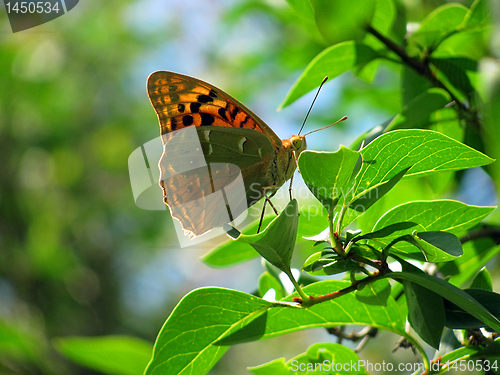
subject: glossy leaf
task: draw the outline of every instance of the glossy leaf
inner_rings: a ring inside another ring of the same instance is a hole
[[[122,336],[103,336],[101,337],[71,337],[54,339],[53,342],[57,350],[67,358],[73,362],[104,374],[117,375],[142,375],[151,358],[153,347],[151,343],[134,337]]]
[[[475,225],[483,219],[493,211],[494,207],[486,207],[470,206],[460,202],[451,200],[436,200],[432,201],[425,201],[409,202],[395,207],[387,212],[378,220],[373,229],[374,232],[390,225],[402,222],[414,222],[419,224],[415,227],[409,228],[395,232],[389,236],[378,239],[379,243],[387,245],[396,238],[411,233],[415,230],[418,232],[435,231],[442,231],[457,234]],[[419,259],[423,259],[420,255],[418,250],[411,245],[403,242],[399,242],[391,248],[391,252],[395,252]]]
[[[360,154],[345,147],[341,146],[340,150],[334,153],[306,151],[302,152],[299,158],[299,169],[304,181],[314,196],[328,209],[329,207],[333,208],[339,199],[347,194],[347,185],[357,162]]]
[[[370,47],[360,43],[356,43],[352,41],[337,44],[328,48],[323,51],[312,60],[287,94],[279,108],[284,108],[312,90],[320,85],[326,75],[331,80],[355,67],[361,67],[380,56],[377,52]]]
[[[414,177],[428,176],[440,172],[458,170],[491,163],[493,159],[443,134],[429,130],[397,130],[382,135],[374,140],[360,151],[363,161],[361,168],[355,178],[355,184],[351,191],[355,194],[348,199],[350,203],[362,196],[366,196],[371,191],[376,197],[377,189],[403,170],[411,166],[404,176],[402,181]],[[349,209],[344,217],[343,226],[347,225],[357,218],[360,214],[359,212]]]
[[[441,171],[448,171],[464,169],[491,163],[493,159],[455,140],[437,132],[429,130],[399,130],[387,133],[377,138],[360,151],[363,161],[361,169],[356,177],[355,195],[353,201],[367,192],[365,190],[374,189],[386,182],[406,168],[412,166],[403,178],[420,177],[434,174]]]
[[[367,285],[363,288],[355,292],[355,296],[360,302],[365,303],[369,305],[380,305],[385,306],[387,305],[387,301],[391,294],[391,286],[388,279],[381,279]]]
[[[412,327],[425,342],[436,349],[438,349],[445,322],[445,314],[443,300],[440,296],[428,289],[410,281],[403,281],[405,295],[408,308],[408,321]]]
[[[451,261],[458,257],[460,257],[463,253],[462,247],[459,239],[454,234],[440,231],[431,231],[427,232],[419,232],[412,236],[415,243],[423,253],[427,262],[434,262],[434,263]]]
[[[220,341],[220,345],[231,345],[239,343],[274,337],[304,329],[320,327],[330,328],[335,326],[348,324],[367,325],[390,330],[406,337],[404,326],[405,322],[395,301],[390,297],[387,301],[387,306],[369,306],[357,300],[352,292],[341,297],[315,305],[307,309],[280,307],[270,309],[260,321],[258,319]],[[313,283],[303,288],[304,292],[309,295],[324,295],[347,287],[352,284],[347,281],[330,280]],[[295,294],[287,297],[283,301],[291,302]],[[349,306],[348,311],[344,306]]]
[[[483,267],[476,275],[473,280],[470,287],[472,289],[480,289],[484,290],[493,291],[493,283],[492,278],[486,267]]]
[[[446,326],[455,329],[475,329],[486,326],[486,324],[452,303],[445,300],[446,318]],[[472,297],[493,315],[499,319],[500,319],[500,294],[490,291],[482,289],[465,289],[464,291]]]
[[[290,264],[295,244],[297,234],[298,218],[298,207],[297,202],[294,198],[285,208],[268,226],[263,232],[253,235],[242,235],[238,237],[237,241],[250,244],[263,258],[276,267],[287,274],[291,276]]]
[[[214,344],[228,332],[235,327],[252,321],[262,315],[272,304],[254,296],[241,292],[220,288],[201,288],[191,292],[182,299],[171,314],[160,331],[155,344],[153,357],[144,375],[157,374],[182,375],[193,374],[206,374],[229,347]]]
[[[245,243],[236,241],[230,239],[219,246],[213,249],[203,256],[201,260],[206,264],[213,267],[224,267],[247,261],[258,257],[259,255],[252,247]],[[302,237],[315,235],[318,227],[327,226],[327,216],[322,206],[314,205],[307,205],[299,209],[298,237]],[[244,234],[253,234],[257,233],[259,221],[259,219],[244,229]],[[264,219],[262,227],[265,228],[276,216],[269,216]]]
[[[369,208],[386,194],[401,180],[411,167],[411,165],[398,173],[389,180],[379,185],[375,192],[372,190],[368,190],[362,195],[357,198],[354,202],[350,203],[349,208],[362,213],[369,209]]]
[[[383,228],[373,232],[365,234],[361,236],[355,238],[355,242],[366,239],[371,239],[382,238],[390,236],[396,232],[408,230],[412,228],[415,228],[418,224],[414,222],[398,222],[400,223],[391,224]]]
[[[404,266],[404,271],[400,272],[395,272],[388,274],[388,277],[398,280],[411,282],[419,285],[445,298],[476,318],[489,326],[493,329],[498,331],[500,328],[500,321],[467,293],[444,280],[427,274],[406,262],[401,262]]]

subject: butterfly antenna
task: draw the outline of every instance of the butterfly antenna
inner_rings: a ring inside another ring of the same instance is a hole
[[[342,118],[338,120],[334,123],[329,125],[322,128],[316,129],[309,132],[304,135],[305,136],[306,136],[312,133],[328,128],[343,121],[347,119],[347,116],[343,116]]]
[[[299,136],[301,132],[311,111],[314,104],[318,96],[321,89],[328,79],[328,75],[327,77],[326,75],[319,87],[315,96],[307,113],[304,120],[302,125],[298,133]]]

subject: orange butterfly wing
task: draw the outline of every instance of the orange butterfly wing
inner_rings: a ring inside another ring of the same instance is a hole
[[[279,137],[256,115],[244,105],[223,91],[208,83],[195,78],[167,71],[158,71],[149,76],[147,86],[149,97],[159,119],[162,134],[181,129],[187,126],[218,126],[251,129],[264,133],[270,139],[274,146],[280,147],[282,143]]]
[[[283,149],[281,140],[277,136],[267,125],[245,106],[221,90],[201,80],[171,72],[155,72],[148,79],[147,90],[153,106],[158,116],[164,145],[164,153],[160,161],[161,177],[160,183],[164,192],[164,197],[173,217],[179,220],[184,230],[192,237],[203,234],[215,227],[219,227],[231,221],[262,197],[262,188],[274,184],[277,154]],[[203,153],[191,141],[192,137],[179,141],[177,130],[189,128],[197,131]],[[238,179],[242,175],[245,190],[236,188]]]

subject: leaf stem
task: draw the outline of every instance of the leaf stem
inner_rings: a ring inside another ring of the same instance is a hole
[[[354,282],[349,286],[345,288],[340,290],[320,296],[307,296],[306,300],[295,297],[293,301],[301,303],[301,306],[306,308],[314,305],[320,303],[335,299],[347,294],[356,290],[363,284],[367,283],[371,283],[386,276],[387,272],[383,272],[379,271],[372,275],[364,278],[360,280]],[[299,291],[299,293],[302,298],[302,295]]]
[[[286,272],[287,275],[294,286],[302,301],[305,301],[305,303],[308,303],[310,299],[310,296],[306,295],[298,283],[293,276],[291,272]]]

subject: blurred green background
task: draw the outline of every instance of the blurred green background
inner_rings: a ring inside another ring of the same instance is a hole
[[[145,211],[135,206],[128,173],[128,156],[138,147],[159,135],[157,119],[144,87],[149,74],[157,70],[169,70],[203,79],[230,93],[256,112],[283,138],[297,132],[311,102],[311,93],[277,114],[276,108],[308,62],[325,47],[317,36],[311,35],[284,0],[211,0],[118,0],[110,1],[82,0],[71,12],[42,26],[12,34],[5,11],[0,11],[0,374],[93,374],[61,357],[50,343],[55,337],[127,334],[153,342],[165,319],[182,296],[196,287],[214,285],[252,292],[262,269],[258,260],[228,269],[211,269],[197,259],[210,248],[207,244],[181,250],[167,211]],[[340,143],[348,144],[362,132],[383,122],[401,109],[397,66],[381,68],[373,85],[347,74],[326,85],[306,126],[308,131],[331,123],[346,114],[350,121],[308,138],[309,149],[336,150]],[[320,329],[257,343],[241,345],[231,349],[212,373],[246,373],[245,367],[283,356],[291,357],[305,350],[310,342],[334,340]],[[446,0],[404,0],[410,20],[417,22]],[[372,360],[390,358],[394,337],[385,349],[372,345]],[[413,360],[412,353],[400,354],[399,359]],[[468,7],[473,1],[461,1]]]

